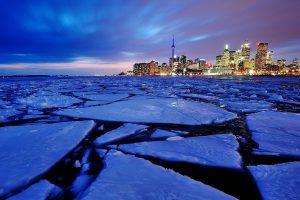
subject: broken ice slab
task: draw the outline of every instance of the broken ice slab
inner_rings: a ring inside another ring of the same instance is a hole
[[[272,103],[271,103],[264,101],[248,100],[250,101],[228,101],[229,100],[221,102],[226,105],[227,108],[232,111],[240,113],[247,113],[263,111],[270,110],[272,109]]]
[[[50,183],[46,180],[42,180],[39,182],[34,184],[25,190],[7,199],[10,200],[44,200],[48,198],[50,196],[59,191],[59,188],[56,186]]]
[[[87,135],[96,124],[92,121],[78,121],[74,122],[68,122],[48,124],[34,124],[18,126],[9,126],[0,128],[0,178],[0,198],[11,192],[22,188],[35,181],[44,174],[67,154],[77,146]]]
[[[128,100],[112,103],[107,105],[84,108],[72,109],[64,109],[53,113],[60,115],[78,118],[86,118],[99,120],[123,122],[138,123],[148,123],[171,124],[194,125],[203,125],[220,124],[236,118],[236,114],[230,112],[211,104],[200,102],[189,101],[181,99],[170,98],[152,97],[141,96],[139,97],[134,97]]]
[[[121,199],[125,200],[160,199],[194,200],[205,199],[235,199],[235,198],[222,192],[210,186],[181,175],[170,170],[154,165],[150,162],[130,155],[125,155],[119,152],[111,152],[104,158],[105,166],[97,178],[82,196],[77,199],[88,200],[100,199],[110,200]]]
[[[253,152],[256,154],[265,155],[275,155],[295,157],[300,158],[300,114],[294,113],[280,112],[266,111],[268,112],[263,112],[252,114],[247,117],[247,125],[252,135],[252,139],[258,144],[258,148],[255,148]]]
[[[218,97],[205,95],[201,94],[189,93],[185,94],[180,94],[181,97],[185,97],[189,98],[200,99],[208,101],[214,101],[218,100]]]
[[[181,136],[189,134],[189,132],[175,131],[170,131],[159,129],[155,130],[151,135],[151,139],[159,139],[171,137],[177,136]]]
[[[183,138],[176,136],[176,138],[171,138],[166,141],[157,141],[126,144],[119,145],[117,148],[125,152],[142,156],[151,157],[163,160],[169,162],[184,162],[207,166],[219,167],[237,169],[241,169],[242,160],[241,157],[237,151],[239,147],[239,145],[234,135],[230,134],[219,134],[217,135],[203,136]]]
[[[248,168],[255,180],[262,196],[266,200],[280,200],[284,199],[295,200],[300,200],[300,194],[299,190],[300,186],[300,162],[291,162],[289,163],[285,163],[273,165],[267,165],[249,166]]]
[[[10,108],[6,109],[0,109],[0,122],[8,122],[11,121],[7,118],[23,113],[22,112],[17,110],[13,108]]]
[[[87,94],[83,96],[84,98],[95,101],[102,102],[100,103],[105,104],[120,100],[128,97],[130,95],[124,94]]]
[[[96,139],[94,143],[95,143],[96,146],[102,146],[111,143],[120,141],[131,136],[135,136],[144,131],[149,127],[147,126],[136,124],[125,123],[120,127],[111,131],[108,132]]]
[[[28,97],[24,98],[20,98],[16,100],[16,102],[21,104],[31,106],[29,107],[38,109],[43,108],[50,108],[63,107],[67,107],[72,105],[76,103],[80,103],[82,101],[74,97],[57,94],[49,95],[45,95],[39,94],[41,95],[32,95]]]

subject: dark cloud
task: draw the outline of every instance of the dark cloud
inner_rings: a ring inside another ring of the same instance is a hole
[[[201,0],[169,1],[153,0],[149,1],[143,0],[92,0],[86,1],[72,0],[25,0],[19,1],[13,0],[9,1],[1,0],[0,15],[0,63],[4,64],[25,63],[65,63],[76,62],[80,58],[93,58],[102,62],[113,63],[131,62],[154,59],[166,62],[170,54],[171,37],[174,32],[176,39],[176,54],[185,54],[192,58],[200,57],[212,60],[222,51],[224,44],[229,43],[232,49],[237,49],[246,38],[252,42],[252,54],[255,50],[255,42],[260,41],[270,42],[270,48],[284,54],[276,56],[291,59],[299,54],[299,49],[296,42],[300,40],[300,16],[298,11],[300,4],[299,0],[284,1],[280,0]]]

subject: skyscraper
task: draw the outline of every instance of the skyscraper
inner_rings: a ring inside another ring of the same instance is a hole
[[[257,47],[257,51],[255,59],[255,68],[256,70],[260,70],[266,65],[267,57],[268,47],[268,43],[258,43]]]
[[[216,55],[216,65],[217,67],[221,67],[222,65],[222,55],[218,55],[217,57]]]
[[[222,65],[223,67],[227,67],[230,66],[230,58],[229,45],[226,44],[225,49],[223,53],[222,60]]]
[[[267,54],[266,63],[267,64],[272,64],[273,51],[269,51]]]
[[[244,44],[241,45],[241,50],[242,56],[244,60],[249,60],[250,58],[250,44],[247,39]]]

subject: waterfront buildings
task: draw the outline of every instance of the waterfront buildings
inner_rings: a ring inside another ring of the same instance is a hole
[[[300,73],[299,59],[295,58],[291,65],[287,65],[286,59],[273,60],[274,51],[268,51],[268,43],[262,42],[258,43],[255,58],[251,58],[251,45],[247,40],[242,44],[240,49],[234,50],[230,50],[228,44],[225,45],[225,49],[221,55],[216,56],[216,62],[214,66],[203,59],[196,58],[196,60],[188,59],[186,55],[175,56],[175,39],[173,34],[171,49],[171,58],[169,58],[169,63],[163,63],[160,65],[155,60],[148,63],[138,63],[134,64],[132,72],[128,73],[128,75],[147,76],[152,76],[156,75],[165,76],[189,76],[212,75],[228,75],[232,74],[239,75],[287,75],[285,74],[294,75],[299,75]]]

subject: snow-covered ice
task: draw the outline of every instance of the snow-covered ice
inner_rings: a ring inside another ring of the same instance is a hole
[[[66,122],[50,124],[36,124],[17,126],[9,126],[0,128],[0,177],[0,197],[7,194],[12,191],[18,189],[27,185],[38,179],[42,175],[74,148],[76,147],[95,125],[93,121],[79,121],[77,122]]]
[[[258,148],[254,149],[254,153],[260,154],[290,156],[300,158],[300,114],[294,113],[266,111],[268,112],[263,112],[252,114],[247,117],[247,124],[250,131],[252,135],[252,139],[258,144]]]
[[[7,122],[9,121],[8,118],[22,113],[22,112],[17,110],[13,108],[10,108],[6,109],[0,109],[0,122]]]
[[[154,139],[158,139],[170,137],[177,136],[181,134],[179,133],[175,133],[177,132],[170,131],[159,129],[155,130],[151,135],[151,138]]]
[[[34,95],[24,98],[17,99],[17,103],[27,105],[33,108],[46,108],[61,107],[65,107],[73,105],[73,104],[81,102],[82,101],[74,97],[57,94],[55,95]]]
[[[118,149],[129,153],[136,154],[142,156],[148,156],[157,158],[171,162],[187,162],[202,165],[220,167],[237,169],[241,169],[241,164],[242,162],[241,157],[237,151],[239,147],[239,145],[234,135],[230,134],[217,134],[219,135],[202,136],[176,139],[177,140],[170,139],[166,141],[140,142],[142,143],[123,144],[118,146]]]
[[[224,193],[223,192],[202,183],[181,175],[171,170],[168,170],[159,166],[154,165],[148,161],[128,155],[124,155],[120,153],[109,153],[105,158],[105,167],[101,172],[95,181],[79,199],[86,200],[93,200],[98,199],[113,200],[117,199],[130,200],[155,199],[159,200],[172,199],[182,200],[217,199],[235,199],[235,198]]]
[[[221,103],[225,104],[228,109],[235,112],[242,113],[246,113],[262,111],[271,110],[272,108],[272,103],[271,103],[264,101],[260,101],[251,100],[247,101],[226,101]]]
[[[200,102],[189,101],[181,99],[154,97],[139,97],[135,98],[132,98],[126,101],[115,102],[107,105],[84,108],[59,110],[55,112],[55,114],[80,118],[85,118],[101,120],[126,122],[137,123],[153,123],[172,124],[195,125],[199,125],[218,124],[226,122],[236,118],[236,114],[230,112],[211,104]]]
[[[18,194],[7,199],[12,200],[43,200],[47,199],[52,192],[54,192],[57,186],[54,185],[50,183],[46,180],[42,180],[39,182],[34,184],[25,190]]]
[[[126,94],[94,94],[96,95],[86,94],[88,95],[84,95],[84,98],[95,101],[101,102],[103,104],[109,103],[123,99],[128,97],[128,95]]]
[[[281,200],[285,199],[294,200],[300,200],[300,194],[299,190],[300,186],[300,162],[291,162],[289,163],[285,163],[273,165],[267,165],[249,166],[248,168],[255,180],[257,184],[263,199],[268,200]]]
[[[137,135],[142,132],[146,130],[147,130],[148,126],[147,126],[136,124],[125,123],[125,124],[118,128],[109,132],[108,132],[96,139],[94,143],[98,146],[102,146],[113,142],[117,142],[126,138]]]
[[[191,98],[200,99],[208,101],[214,101],[218,100],[218,98],[214,96],[203,95],[201,94],[189,93],[187,94],[180,94],[181,97],[186,97]]]

